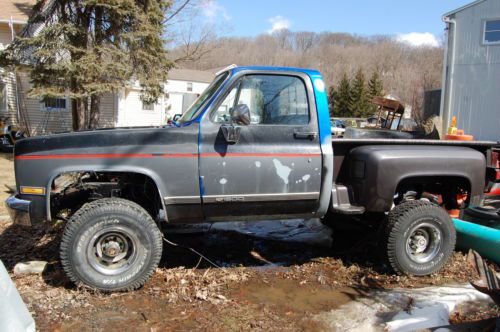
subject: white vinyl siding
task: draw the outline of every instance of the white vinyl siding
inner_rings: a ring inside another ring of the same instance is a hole
[[[143,100],[142,102],[140,89],[125,89],[125,91],[120,94],[118,112],[118,127],[141,126],[157,126],[165,124],[163,105],[163,101],[161,97],[157,104],[151,104],[154,109],[144,110]]]

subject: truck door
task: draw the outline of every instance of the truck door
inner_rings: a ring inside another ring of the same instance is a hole
[[[204,214],[209,220],[231,220],[297,217],[312,217],[318,207],[321,178],[322,162],[318,131],[318,123],[312,85],[308,76],[300,73],[253,72],[249,74],[241,74],[232,80],[227,89],[205,114],[201,122],[200,151],[200,181]],[[229,143],[225,140],[221,126],[231,126],[230,110],[241,103],[249,107],[251,118],[250,125],[234,125],[240,128],[239,137],[237,143]]]

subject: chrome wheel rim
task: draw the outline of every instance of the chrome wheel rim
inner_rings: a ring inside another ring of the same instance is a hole
[[[99,272],[105,275],[116,275],[122,273],[131,267],[137,258],[137,251],[139,240],[131,231],[123,227],[118,226],[114,226],[98,232],[91,239],[87,248],[87,256],[92,267]]]
[[[442,244],[442,232],[438,227],[430,223],[422,223],[411,229],[406,241],[406,252],[408,256],[413,262],[421,264],[426,263],[434,259],[440,251]]]

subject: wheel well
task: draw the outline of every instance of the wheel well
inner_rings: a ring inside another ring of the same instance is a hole
[[[86,203],[104,198],[113,197],[123,198],[134,202],[140,205],[151,215],[154,220],[165,220],[163,207],[159,190],[154,180],[150,177],[144,174],[129,172],[97,172],[87,171],[85,172],[67,172],[57,175],[51,184],[50,197],[50,210],[52,216],[67,219],[82,206]]]
[[[458,176],[424,176],[420,177],[414,177],[403,179],[397,186],[395,193],[394,203],[397,205],[409,199],[419,199],[426,198],[445,207],[448,210],[465,208],[469,204],[471,193],[471,183],[467,178]],[[462,195],[463,199],[459,199],[458,195]]]

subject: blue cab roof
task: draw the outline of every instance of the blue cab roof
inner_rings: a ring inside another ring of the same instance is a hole
[[[300,72],[309,75],[309,76],[314,75],[320,75],[320,72],[318,70],[301,68],[291,67],[282,67],[262,66],[238,66],[231,69],[234,73],[242,71],[251,70],[255,70],[276,71],[291,71]]]

